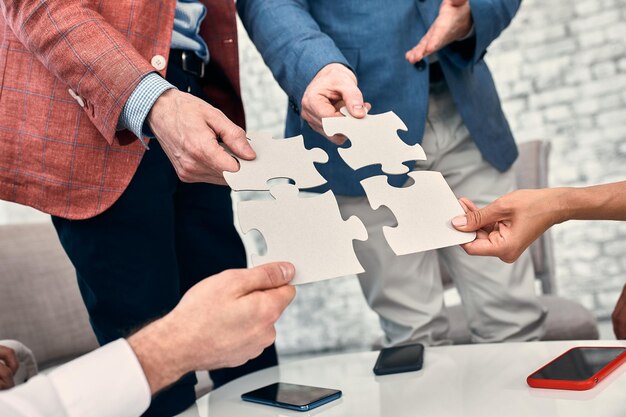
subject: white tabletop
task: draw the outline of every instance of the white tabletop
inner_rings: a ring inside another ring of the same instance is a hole
[[[423,371],[377,377],[371,372],[378,352],[355,353],[321,357],[288,363],[243,377],[226,385],[199,399],[196,406],[180,416],[221,417],[284,417],[301,416],[340,417],[392,417],[441,416],[572,417],[609,417],[626,416],[626,366],[622,366],[592,390],[579,392],[558,390],[533,389],[527,386],[525,377],[572,346],[626,346],[626,341],[601,341],[579,342],[567,341],[434,347],[426,349]],[[244,402],[239,398],[243,393],[277,381],[339,389],[344,392],[341,399],[307,412],[298,412]]]

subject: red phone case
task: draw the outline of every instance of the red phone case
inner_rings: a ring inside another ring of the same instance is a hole
[[[562,380],[549,379],[531,378],[531,376],[540,371],[567,354],[571,351],[580,348],[624,348],[624,346],[605,347],[591,346],[579,346],[570,349],[550,362],[529,375],[527,378],[527,384],[534,388],[560,389],[569,390],[587,390],[592,388],[609,375],[613,371],[623,363],[626,362],[626,350],[616,358],[605,366],[590,378],[582,381]]]

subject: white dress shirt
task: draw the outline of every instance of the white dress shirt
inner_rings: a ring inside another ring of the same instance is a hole
[[[4,392],[0,392],[0,416],[5,417],[139,417],[148,407],[151,400],[151,392],[141,366],[132,349],[124,339],[120,339],[55,369],[48,375],[40,375],[31,379],[25,384]]]

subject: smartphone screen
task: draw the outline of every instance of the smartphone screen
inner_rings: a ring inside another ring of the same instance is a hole
[[[419,370],[422,368],[423,362],[424,346],[421,344],[412,344],[414,345],[409,345],[382,349],[373,370],[376,375],[383,375],[402,372],[406,372]]]
[[[243,400],[286,408],[301,411],[306,411],[341,397],[341,390],[286,383],[275,383],[241,395]]]
[[[570,350],[552,362],[531,375],[530,378],[537,379],[574,381],[584,381],[591,378],[610,363],[626,352],[626,348],[620,347],[583,347]]]

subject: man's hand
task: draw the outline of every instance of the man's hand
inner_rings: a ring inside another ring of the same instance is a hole
[[[616,338],[622,340],[626,340],[626,285],[625,285],[622,292],[620,297],[617,302],[616,306],[612,314],[612,319],[614,331]]]
[[[503,196],[484,208],[478,209],[470,200],[463,198],[459,200],[467,214],[452,219],[452,223],[456,229],[465,232],[477,231],[477,238],[472,242],[462,245],[465,251],[471,255],[494,256],[498,257],[505,262],[511,263],[518,259],[527,247],[549,228],[553,225],[562,221],[566,218],[566,210],[561,204],[562,189],[543,189],[539,190],[519,190]]]
[[[17,371],[19,364],[15,352],[11,349],[4,346],[0,346],[0,390],[5,390],[13,387],[14,385],[13,377]]]
[[[236,157],[248,160],[256,158],[243,130],[232,122],[220,111],[204,101],[189,94],[172,89],[165,92],[157,99],[148,116],[147,120],[152,130],[175,169],[180,179],[185,182],[205,182],[219,184],[226,184],[223,175],[224,171],[236,172],[239,168],[238,162],[218,143],[218,137]]]
[[[322,119],[326,117],[337,117],[342,115],[339,111],[341,107],[345,106],[353,117],[362,118],[366,115],[367,109],[371,108],[370,103],[364,103],[363,95],[357,86],[357,79],[354,73],[342,64],[334,63],[328,65],[321,69],[308,86],[303,95],[301,117],[310,125],[312,129],[326,137],[322,125]],[[345,136],[335,135],[329,138],[334,143],[340,145],[346,141]]]
[[[434,53],[448,45],[468,35],[472,28],[473,23],[470,9],[469,0],[443,0],[438,16],[426,34],[414,48],[407,52],[405,56],[408,61],[413,64]]]
[[[295,288],[289,284],[295,273],[293,265],[286,263],[273,263],[246,270],[228,270],[200,282],[190,289],[172,312],[132,336],[128,340],[143,368],[153,393],[176,381],[186,373],[196,370],[206,370],[238,366],[259,355],[265,348],[273,343],[276,335],[274,324],[295,296]]]

